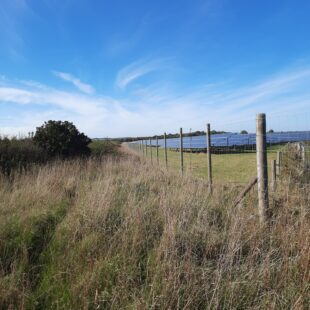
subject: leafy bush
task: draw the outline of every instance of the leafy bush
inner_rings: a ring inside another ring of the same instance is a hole
[[[92,141],[84,133],[80,133],[73,123],[66,121],[54,121],[50,120],[50,121],[44,123],[41,127],[37,127],[36,132],[34,138],[35,143],[47,151],[48,155],[52,156],[69,157],[79,155],[87,155],[91,152],[87,145]]]

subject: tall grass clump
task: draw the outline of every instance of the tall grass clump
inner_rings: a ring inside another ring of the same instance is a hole
[[[48,152],[37,144],[32,138],[15,137],[9,138],[0,136],[0,171],[3,175],[10,176],[16,173],[20,173],[28,169],[33,165],[44,164],[52,160],[56,160],[60,158],[64,159],[66,157],[48,154]],[[92,157],[113,156],[117,156],[119,151],[119,144],[113,141],[103,141],[95,140],[89,144],[89,153]],[[79,154],[75,157],[85,156],[85,154]]]
[[[239,190],[234,187],[215,187],[212,197],[208,195],[205,181],[161,169],[129,156],[121,158],[77,160],[51,163],[40,167],[35,167],[10,182],[2,177],[0,183],[0,308],[39,309],[302,309],[309,309],[310,224],[309,211],[310,197],[296,187],[289,188],[281,184],[271,198],[272,220],[269,226],[260,226],[257,215],[255,191],[248,197],[241,208],[231,208]]]
[[[12,137],[14,138],[2,137],[0,135],[0,171],[2,174],[9,175],[14,171],[20,172],[26,169],[29,165],[41,163],[45,163],[48,157],[45,151],[41,148],[35,144],[31,138],[24,138]]]

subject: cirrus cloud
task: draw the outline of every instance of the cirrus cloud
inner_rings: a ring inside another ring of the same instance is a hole
[[[124,89],[129,84],[145,75],[150,73],[153,72],[158,71],[164,68],[166,60],[164,59],[155,59],[151,60],[143,59],[134,62],[128,65],[123,68],[118,72],[116,80],[116,84],[120,89]]]
[[[61,72],[57,71],[53,71],[54,75],[60,78],[65,81],[70,82],[77,88],[81,91],[87,94],[93,94],[95,91],[93,87],[91,85],[81,82],[80,79],[76,78],[76,77],[69,73]]]

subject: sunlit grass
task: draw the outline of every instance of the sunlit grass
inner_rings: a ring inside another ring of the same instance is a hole
[[[212,167],[213,179],[215,183],[248,183],[256,174],[256,152],[251,152],[249,153],[225,154],[212,154]],[[196,153],[184,152],[183,156],[184,160],[184,171],[198,177],[207,178],[208,172],[207,154],[203,153]],[[167,150],[168,164],[168,169],[180,170],[180,153],[176,151]],[[268,150],[267,157],[269,173],[271,172],[271,161],[276,159],[276,152],[283,146],[273,146]],[[159,148],[158,153],[160,165],[165,165],[164,148]],[[157,163],[156,148],[152,147],[152,159],[153,163]],[[150,148],[148,148],[148,155],[147,160],[151,160],[151,156]],[[136,152],[143,156],[141,150]]]

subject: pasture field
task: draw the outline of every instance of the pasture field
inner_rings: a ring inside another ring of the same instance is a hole
[[[232,183],[241,184],[249,182],[256,174],[256,152],[250,153],[226,154],[212,154],[212,165],[213,179],[214,183]],[[189,173],[198,177],[207,178],[208,169],[207,160],[207,155],[204,153],[192,153],[184,152],[184,169],[185,173]],[[171,168],[175,170],[180,169],[180,156],[179,152],[167,150],[168,164],[168,168]],[[269,174],[270,174],[271,161],[276,159],[276,152],[284,146],[279,145],[277,146],[272,146],[268,148],[267,158],[268,162]],[[164,149],[159,148],[159,156],[160,164],[165,165]],[[153,155],[153,162],[156,163],[156,148],[153,147],[152,151]],[[150,159],[150,153],[148,149],[148,155]]]

